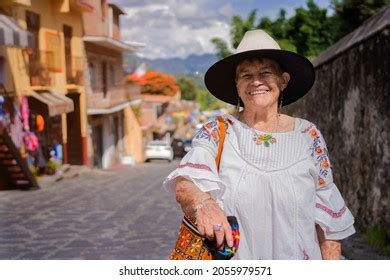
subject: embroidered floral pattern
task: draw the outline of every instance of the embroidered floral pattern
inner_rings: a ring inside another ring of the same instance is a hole
[[[314,124],[310,124],[308,127],[301,131],[302,133],[306,133],[314,127]]]
[[[189,250],[191,253],[198,254],[201,248],[202,242],[202,240],[198,238],[194,238],[192,241],[190,250]]]
[[[325,146],[325,144],[321,138],[319,133],[316,128],[312,123],[310,126],[300,132],[304,133],[308,133],[313,142],[311,149],[311,154],[312,158],[316,161],[316,164],[320,166],[318,177],[317,184],[320,188],[326,185],[326,179],[331,172],[328,151]]]
[[[345,212],[347,208],[345,204],[338,212],[335,212],[326,206],[319,203],[316,203],[315,207],[324,211],[334,218],[338,218],[342,216]]]
[[[189,168],[200,169],[206,170],[212,172],[211,168],[209,166],[202,164],[196,164],[188,162],[184,164],[178,166],[178,168],[191,167]]]
[[[255,133],[253,137],[253,139],[257,145],[262,145],[264,142],[264,146],[269,148],[270,144],[275,144],[277,142],[276,139],[276,138],[269,134],[259,134]]]
[[[185,249],[187,247],[191,240],[191,233],[186,230],[186,231],[181,232],[180,237],[179,235],[180,242],[179,240],[179,244],[178,244],[181,249]]]
[[[217,147],[219,142],[220,136],[219,130],[218,128],[218,124],[217,120],[213,120],[203,125],[203,126],[196,134],[194,138],[199,140],[200,139],[204,139],[213,142],[213,144]],[[226,134],[228,134],[227,128],[228,128],[226,123],[225,122]]]

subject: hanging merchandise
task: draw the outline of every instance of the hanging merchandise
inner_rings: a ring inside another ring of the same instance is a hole
[[[29,112],[28,101],[26,96],[23,96],[21,99],[21,116],[25,132],[30,130],[29,125]]]
[[[5,118],[5,112],[3,108],[3,103],[4,105],[5,100],[3,96],[0,96],[0,122],[3,122]]]
[[[63,148],[61,144],[54,144],[53,147],[54,154],[57,161],[62,162],[63,158]]]
[[[24,140],[23,123],[22,123],[20,118],[19,115],[15,115],[12,119],[9,127],[10,133],[10,135],[14,143],[17,148],[21,148],[23,144]]]
[[[45,124],[43,116],[39,114],[37,114],[36,117],[36,127],[38,132],[42,132],[44,129]]]
[[[13,113],[10,117],[10,123],[9,127],[10,135],[14,143],[17,148],[21,148],[23,144],[23,139],[24,135],[23,128],[23,124],[21,120],[21,117],[19,107],[13,98],[12,103],[12,108]]]
[[[39,141],[37,136],[33,133],[28,131],[28,132],[25,133],[24,140],[26,147],[29,152],[35,152],[39,147]]]

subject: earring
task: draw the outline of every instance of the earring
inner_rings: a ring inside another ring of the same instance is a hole
[[[240,106],[241,108],[240,103],[240,98],[238,94],[238,100],[236,108],[236,112],[239,113],[240,111]]]

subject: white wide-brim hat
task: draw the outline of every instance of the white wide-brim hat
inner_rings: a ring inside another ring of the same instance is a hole
[[[279,64],[283,71],[289,73],[290,79],[287,86],[283,91],[283,106],[287,105],[294,102],[305,95],[309,91],[313,85],[315,80],[315,72],[312,63],[304,57],[291,51],[281,50],[277,42],[268,34],[262,30],[253,30],[246,32],[235,53],[217,62],[210,67],[206,73],[204,79],[207,89],[216,97],[221,100],[230,104],[237,105],[238,97],[235,80],[236,74],[236,68],[239,63],[246,59],[253,58],[268,58],[274,60]]]

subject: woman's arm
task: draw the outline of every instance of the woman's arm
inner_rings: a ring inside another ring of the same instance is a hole
[[[218,205],[214,199],[207,193],[200,191],[198,187],[191,181],[182,177],[178,177],[176,180],[176,201],[180,204],[185,215],[190,219],[196,222],[196,225],[201,235],[205,236],[211,240],[215,239],[218,247],[222,245],[225,238],[229,246],[233,247],[233,241],[231,228],[223,211]],[[220,231],[215,231],[214,226],[220,224],[222,227]]]
[[[324,233],[322,229],[319,225],[316,225],[316,229],[321,251],[322,257],[325,260],[340,260],[341,258],[341,245],[340,241],[336,240],[326,240],[325,237]]]

